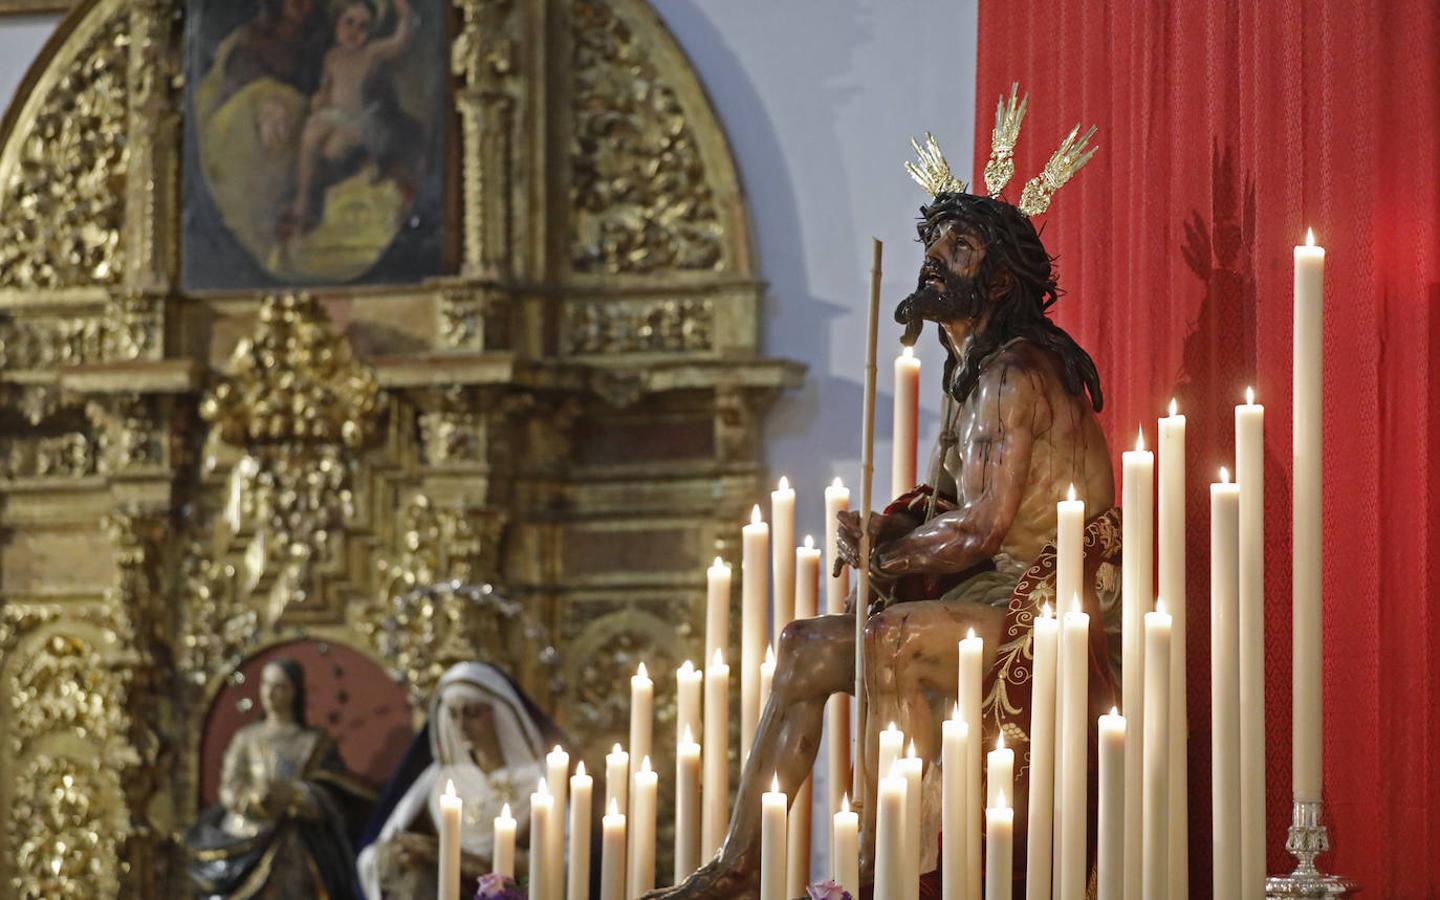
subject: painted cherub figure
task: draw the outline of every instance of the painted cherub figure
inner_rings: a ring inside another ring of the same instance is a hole
[[[282,219],[282,230],[302,230],[313,224],[316,172],[322,162],[342,163],[358,149],[366,149],[376,157],[389,138],[390,125],[384,105],[374,101],[374,87],[385,66],[407,49],[415,30],[415,15],[408,0],[394,0],[397,21],[392,34],[375,40],[372,36],[379,18],[373,0],[352,0],[340,6],[335,21],[334,45],[325,54],[320,85],[310,100],[310,112],[301,135],[294,200]]]

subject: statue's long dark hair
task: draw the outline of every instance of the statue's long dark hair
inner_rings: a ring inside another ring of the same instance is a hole
[[[943,193],[922,209],[917,229],[922,242],[929,246],[942,223],[955,222],[975,230],[985,249],[974,283],[977,298],[997,297],[987,328],[976,337],[962,361],[956,361],[943,328],[939,336],[947,351],[944,374],[946,388],[961,403],[979,382],[981,365],[989,356],[1012,339],[1023,338],[1055,354],[1060,363],[1060,373],[1065,389],[1075,396],[1087,392],[1097,413],[1103,406],[1103,395],[1096,366],[1088,353],[1065,331],[1049,319],[1046,312],[1059,298],[1054,266],[1032,222],[1013,205],[994,198],[963,193]],[[1009,287],[1002,285],[1002,272],[1009,275]]]
[[[285,673],[293,688],[293,703],[292,707],[295,723],[304,726],[308,724],[306,719],[307,697],[304,667],[301,663],[293,659],[284,657],[277,657],[268,661],[266,665],[274,665]]]

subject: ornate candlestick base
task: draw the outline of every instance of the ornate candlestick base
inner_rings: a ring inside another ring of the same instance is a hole
[[[1329,851],[1328,833],[1322,822],[1320,802],[1296,802],[1294,806],[1285,849],[1297,858],[1297,866],[1290,875],[1269,877],[1266,882],[1266,898],[1328,898],[1348,896],[1357,892],[1359,888],[1352,882],[1338,876],[1324,874],[1317,869],[1315,862],[1317,856]]]

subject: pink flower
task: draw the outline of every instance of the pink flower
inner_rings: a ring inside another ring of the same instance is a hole
[[[812,883],[807,889],[807,897],[811,900],[853,900],[853,896],[839,884],[831,879]]]
[[[500,874],[491,872],[481,876],[475,900],[524,900],[524,895],[517,890],[514,881]]]

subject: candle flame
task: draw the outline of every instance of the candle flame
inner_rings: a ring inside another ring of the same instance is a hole
[[[755,504],[752,510],[751,523],[753,525],[760,525],[763,521],[760,508],[758,504]]]
[[[844,486],[843,482],[840,476],[836,475],[834,478],[831,486],[835,488],[843,488]]]
[[[686,722],[682,733],[681,744],[690,744],[694,743],[694,737],[690,725]]]
[[[1169,402],[1169,416],[1173,417],[1177,415],[1178,408],[1176,399],[1172,397]]]
[[[717,555],[714,560],[712,566],[716,568],[729,568],[728,564],[724,562],[721,556]]]
[[[1227,468],[1222,466],[1219,471],[1220,483],[1225,484],[1230,484],[1230,474]]]
[[[952,705],[952,709],[951,720],[957,722],[963,723],[961,715],[959,703],[957,702]]]
[[[1069,486],[1067,492],[1067,500],[1072,502],[1076,500],[1076,490],[1073,481]]]
[[[898,732],[899,730],[895,722],[892,720],[888,726],[887,731],[894,732]]]
[[[685,674],[690,674],[694,672],[694,667],[692,661],[688,659],[686,659],[679,668],[679,672]]]
[[[1118,707],[1113,704],[1110,712],[1110,716],[1115,717],[1119,717]]]
[[[613,817],[621,815],[619,811],[616,798],[611,797],[609,803],[607,811],[607,817]]]
[[[1161,597],[1157,597],[1155,603],[1155,612],[1164,614],[1167,613],[1166,605],[1164,599]]]
[[[903,347],[902,352],[902,356],[907,359],[914,358],[914,352],[913,347],[908,345]]]
[[[507,802],[502,805],[502,808],[500,818],[505,819],[513,818],[510,806],[508,802]]]
[[[1050,605],[1047,600],[1042,606],[1042,618],[1050,619],[1054,614],[1054,613]]]
[[[613,746],[611,753],[611,755],[618,755],[626,753],[619,742],[616,742]]]
[[[1143,426],[1140,426],[1137,436],[1136,449],[1138,451],[1145,451],[1145,444]]]
[[[647,754],[642,759],[640,770],[640,772],[648,774],[652,772],[652,769],[649,755]]]
[[[1306,237],[1306,242],[1305,246],[1310,247],[1316,246],[1313,228],[1307,228]]]
[[[790,484],[786,476],[781,476],[778,482],[777,489],[778,492],[784,492],[790,490]]]
[[[536,794],[542,796],[548,796],[548,785],[544,776],[539,776],[537,783]]]
[[[974,640],[976,636],[973,627],[967,629],[967,633],[966,640]]]
[[[1002,750],[1006,747],[1003,730],[997,735],[996,750]]]
[[[917,758],[916,746],[913,737],[909,743],[906,754],[906,758],[911,759]]]
[[[1008,808],[1007,800],[1003,788],[1001,789],[997,789],[997,804],[995,808],[1002,810]]]
[[[552,748],[551,755],[567,755],[560,745],[558,743]]]
[[[778,773],[775,773],[772,777],[772,793],[780,793],[780,788],[778,782]]]
[[[1080,596],[1077,592],[1072,594],[1071,613],[1078,614],[1082,612],[1082,606]]]
[[[579,777],[586,777],[586,772],[585,765],[583,760],[580,760],[577,765],[575,775]],[[506,804],[508,810],[508,803],[507,805]]]
[[[1253,386],[1247,386],[1245,391],[1246,403],[1248,405],[1254,405],[1254,391]]]
[[[845,792],[842,796],[842,801],[841,812],[846,813],[850,813],[850,807],[848,797],[848,792]]]
[[[717,646],[712,657],[711,663],[712,669],[717,669],[725,666],[723,650]]]
[[[457,796],[452,779],[447,779],[445,794],[446,797],[453,797]]]
[[[636,677],[643,679],[648,679],[648,673],[644,661],[641,661],[637,668]]]
[[[773,645],[767,644],[764,664],[774,667],[776,663]]]
[[[806,550],[813,550],[815,546],[814,537],[808,534],[804,538],[803,543]]]

